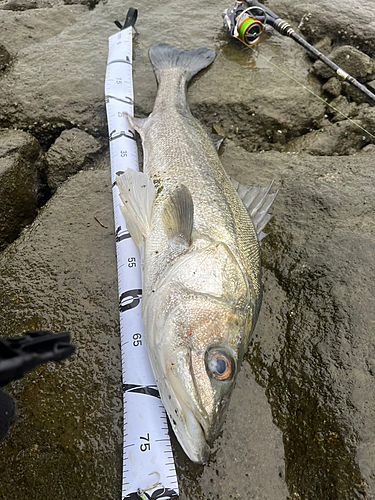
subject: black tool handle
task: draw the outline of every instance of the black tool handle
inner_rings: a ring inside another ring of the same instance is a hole
[[[48,361],[60,361],[72,355],[75,351],[75,346],[70,344],[70,332],[55,333],[48,331],[31,331],[20,337],[6,338],[0,337],[0,387],[4,386],[13,380],[22,378],[26,372],[32,369],[36,366],[44,363]]]

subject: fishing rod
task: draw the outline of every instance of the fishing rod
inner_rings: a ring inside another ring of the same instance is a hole
[[[234,9],[225,9],[223,16],[224,24],[230,35],[250,47],[255,45],[259,42],[264,31],[264,25],[267,24],[284,36],[290,37],[305,49],[332,69],[339,77],[348,82],[355,87],[375,104],[375,95],[365,86],[359,82],[318,50],[307,42],[293,30],[289,23],[283,20],[268,8],[255,0],[243,1],[237,0]]]

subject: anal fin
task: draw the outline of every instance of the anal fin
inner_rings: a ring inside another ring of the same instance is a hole
[[[262,188],[259,186],[244,186],[229,176],[230,179],[240,198],[243,202],[254,225],[255,230],[257,234],[258,240],[260,242],[267,236],[263,231],[266,225],[273,217],[268,211],[275,199],[278,192],[269,194],[273,184],[273,180],[266,188]]]

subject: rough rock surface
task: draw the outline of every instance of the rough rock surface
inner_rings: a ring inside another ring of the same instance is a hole
[[[250,154],[229,146],[224,156],[224,163],[236,179],[246,184],[256,181],[265,185],[274,177],[280,189],[274,211],[277,215],[269,227],[270,234],[265,240],[262,251],[265,289],[263,307],[249,358],[258,380],[264,385],[273,410],[273,417],[283,431],[286,457],[286,478],[291,498],[352,500],[371,498],[375,491],[375,443],[374,434],[375,386],[373,325],[375,320],[374,223],[375,198],[374,193],[375,162],[372,156],[322,157],[283,155],[276,153]],[[242,165],[256,165],[255,173],[245,169]]]
[[[181,500],[222,498],[226,499],[236,495],[238,498],[263,500],[278,499],[287,499],[288,491],[285,483],[284,448],[281,434],[272,421],[272,417],[264,391],[256,382],[249,363],[245,361],[241,369],[229,408],[229,415],[224,426],[222,434],[214,445],[213,453],[206,467],[194,466],[181,452],[178,458],[177,469],[180,478]]]
[[[78,172],[79,170],[86,169],[92,166],[95,155],[103,148],[100,142],[85,132],[75,128],[63,131],[52,146],[50,147],[46,156],[46,160],[48,165],[48,185],[53,192],[70,176]]]
[[[63,129],[78,126],[82,129],[98,135],[99,129],[102,135],[106,135],[105,106],[103,95],[104,76],[106,64],[108,37],[113,31],[113,20],[104,14],[105,6],[77,17],[75,13],[77,9],[82,12],[81,6],[47,8],[46,24],[54,14],[64,17],[65,8],[73,9],[74,16],[67,16],[66,28],[61,31],[59,23],[53,25],[48,37],[42,36],[40,42],[24,46],[20,49],[10,71],[5,74],[0,80],[0,124],[30,129],[44,143],[51,143]],[[16,103],[11,113],[8,109],[12,103]],[[24,13],[30,15],[32,10]]]
[[[347,118],[352,118],[359,114],[358,108],[354,102],[349,102],[345,96],[338,96],[329,103],[335,109],[329,108],[331,109],[327,110],[333,114],[332,121],[333,122],[341,121]]]
[[[331,52],[327,56],[330,60],[350,74],[354,78],[361,82],[365,82],[372,79],[375,73],[375,61],[365,54],[351,46],[342,46],[336,48]],[[333,70],[319,60],[313,64],[313,71],[319,76],[326,79],[331,78],[334,74]]]
[[[3,335],[19,335],[30,329],[49,329],[53,331],[70,331],[77,351],[73,357],[59,365],[50,364],[33,371],[21,381],[13,383],[11,389],[18,406],[18,420],[4,443],[0,444],[0,499],[5,500],[26,498],[63,499],[118,499],[120,489],[122,437],[122,416],[121,371],[118,329],[116,267],[110,176],[108,170],[83,172],[67,182],[52,200],[42,210],[35,224],[22,233],[21,237],[0,256],[0,321]],[[108,227],[104,228],[95,221],[95,216]]]
[[[339,155],[346,155],[355,153],[359,149],[367,144],[370,139],[363,131],[350,121],[345,119],[334,124],[328,122],[323,128],[308,133],[289,142],[284,148],[284,152],[299,153],[305,152],[315,155],[329,156],[334,154]],[[359,120],[355,120],[360,124],[363,123]]]
[[[22,131],[16,130],[4,130],[0,132],[0,250],[17,237],[23,227],[32,221],[35,217],[38,205],[37,200],[36,186],[37,178],[37,168],[36,163],[40,154],[40,148],[37,140],[30,135]]]
[[[215,442],[210,462],[205,468],[191,464],[173,440],[182,499],[204,500],[238,498],[278,500],[287,498],[307,500],[367,500],[375,495],[373,327],[374,295],[374,139],[346,119],[335,123],[336,115],[324,103],[289,78],[295,78],[319,96],[329,97],[321,82],[311,71],[312,63],[300,46],[268,29],[254,51],[230,42],[221,25],[220,12],[229,6],[226,0],[216,2],[217,24],[210,4],[192,0],[188,9],[178,0],[169,3],[138,1],[139,17],[134,47],[135,112],[143,117],[152,110],[157,87],[147,53],[152,44],[161,41],[187,48],[204,45],[217,50],[217,61],[197,78],[188,94],[193,112],[209,128],[222,129],[229,139],[222,159],[228,171],[242,183],[267,185],[273,177],[279,191],[268,236],[262,247],[265,289],[263,309],[248,357],[241,371],[222,436]],[[33,328],[70,329],[78,349],[76,356],[59,366],[47,365],[6,388],[17,398],[18,420],[0,447],[0,499],[90,500],[119,499],[121,478],[121,376],[117,313],[116,274],[108,150],[95,153],[91,169],[66,179],[32,225],[0,254],[0,316],[3,335],[16,335]],[[69,163],[87,169],[88,163],[81,147],[71,149],[66,137],[78,132],[80,144],[96,147],[95,140],[107,142],[104,89],[108,36],[115,32],[114,19],[123,22],[124,6],[119,0],[71,5],[61,0],[8,0],[0,4],[0,54],[10,55],[0,74],[0,128],[16,127],[36,137],[51,164],[65,168]],[[268,0],[267,5],[327,51],[348,43],[372,56],[375,50],[375,23],[370,15],[372,0],[360,2]],[[344,82],[341,89],[359,123],[375,136],[375,111]],[[31,139],[28,154],[40,149],[37,141]],[[40,182],[44,182],[43,167],[37,167]],[[0,149],[7,143],[0,132]],[[285,149],[300,154],[276,153]],[[18,194],[11,198],[16,207]],[[102,228],[94,216],[108,227]]]
[[[4,45],[0,44],[0,71],[3,71],[9,63],[11,59],[11,57]]]
[[[87,8],[80,6],[72,6],[58,5],[54,8],[44,8],[46,9],[37,8],[23,12],[8,10],[0,10],[0,28],[1,32],[0,39],[6,46],[9,52],[15,56],[22,49],[43,41],[56,35],[75,22],[80,15],[87,11]],[[30,5],[29,0],[26,4]]]
[[[335,77],[331,77],[323,86],[322,89],[334,96],[337,97],[341,94],[342,87],[341,83],[339,79]]]
[[[77,126],[95,136],[106,134],[105,113],[103,95],[103,83],[107,51],[107,37],[113,33],[113,19],[118,15],[112,5],[99,4],[94,10],[78,17],[73,25],[37,44],[23,47],[18,53],[10,72],[6,73],[0,81],[0,126],[16,126],[29,129],[45,144],[50,144],[65,127]],[[243,145],[253,149],[262,149],[265,145],[264,137],[273,138],[273,129],[281,129],[284,137],[293,138],[297,130],[305,130],[318,125],[324,114],[324,105],[296,84],[291,87],[290,79],[281,73],[275,74],[267,61],[277,54],[279,61],[284,61],[292,75],[307,83],[309,64],[301,58],[299,69],[295,69],[294,58],[300,51],[290,40],[274,40],[269,33],[270,43],[260,46],[259,55],[236,46],[229,54],[225,47],[218,51],[218,62],[211,70],[209,79],[204,74],[192,89],[191,104],[205,123],[218,110],[217,103],[221,102],[223,111],[219,117],[228,135],[238,129],[237,134]],[[139,63],[135,68],[136,98],[140,113],[151,112],[155,85],[151,67],[146,56],[149,46],[155,41],[144,28],[140,27],[139,43],[135,48],[135,57]],[[145,4],[143,26],[151,25],[160,8],[160,31],[163,41],[176,43],[174,32],[170,32],[171,20],[165,19],[161,6],[151,11]],[[180,40],[186,38],[191,45],[191,26],[184,25],[180,32]],[[210,44],[209,36],[195,36],[194,43]],[[311,86],[319,93],[319,85],[310,80]],[[264,72],[249,72],[258,65]],[[17,107],[10,113],[8,107],[17,102]],[[250,74],[244,78],[244,66]],[[48,9],[48,15],[52,16],[54,9]],[[220,87],[215,83],[219,77],[221,83]],[[232,77],[223,79],[225,73]],[[295,105],[289,110],[291,100]],[[33,11],[28,11],[24,14],[32,15]]]
[[[294,21],[294,25],[299,28],[304,36],[309,40],[315,42],[327,36],[337,45],[349,44],[371,56],[374,52],[375,42],[375,19],[372,14],[373,10],[373,0],[348,0],[344,2],[338,2],[330,0],[303,0],[297,3],[289,0],[269,0],[266,5],[281,17],[285,19]]]

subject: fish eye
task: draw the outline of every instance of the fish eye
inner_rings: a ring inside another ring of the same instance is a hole
[[[224,381],[229,379],[232,377],[234,370],[234,361],[232,357],[224,351],[219,349],[211,349],[207,354],[207,370],[209,375],[213,378],[217,380]]]

